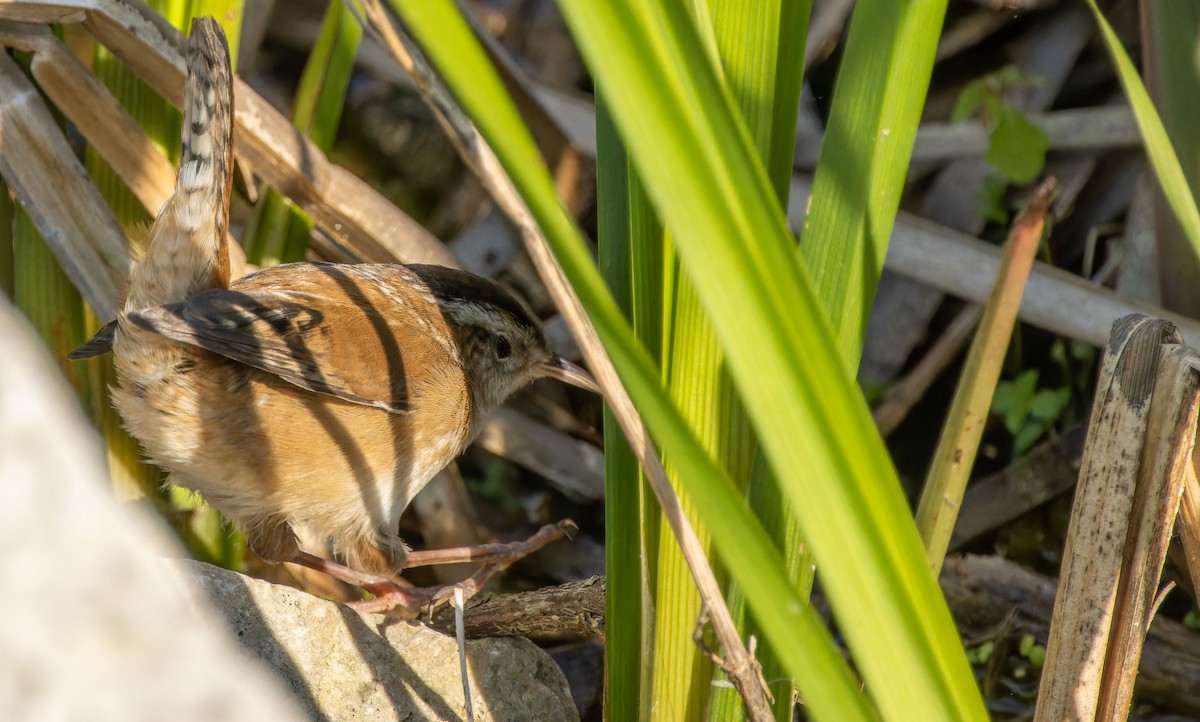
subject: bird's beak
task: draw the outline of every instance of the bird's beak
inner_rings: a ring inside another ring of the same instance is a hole
[[[595,380],[590,373],[581,367],[555,354],[550,360],[540,363],[539,368],[543,374],[580,388],[597,393],[601,392]]]

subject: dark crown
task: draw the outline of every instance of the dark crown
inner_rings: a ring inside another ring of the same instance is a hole
[[[540,323],[535,319],[529,309],[498,283],[466,271],[433,265],[411,264],[407,266],[425,283],[431,293],[442,302],[465,304],[469,303],[493,306],[504,311],[520,324],[527,327],[539,341],[543,339]]]

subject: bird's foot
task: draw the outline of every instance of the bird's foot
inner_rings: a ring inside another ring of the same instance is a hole
[[[378,611],[377,607],[381,604],[386,603],[383,609],[398,609],[411,610],[409,616],[414,617],[418,615],[421,609],[429,603],[428,594],[403,580],[360,571],[351,567],[301,551],[292,558],[292,562],[320,572],[369,592],[373,595],[372,599],[361,602],[351,602],[350,606],[362,609],[359,605],[374,605],[370,608],[362,611]]]
[[[408,553],[408,567],[469,562],[482,562],[481,567],[468,578],[455,584],[420,588],[398,578],[391,578],[359,571],[347,566],[303,552],[298,553],[292,561],[329,575],[370,592],[374,598],[348,604],[358,611],[395,614],[407,618],[416,618],[424,608],[432,610],[452,597],[455,589],[462,589],[464,599],[470,598],[480,590],[492,576],[552,542],[565,537],[569,538],[579,529],[572,520],[565,520],[555,524],[546,525],[526,540],[504,544],[499,543]]]

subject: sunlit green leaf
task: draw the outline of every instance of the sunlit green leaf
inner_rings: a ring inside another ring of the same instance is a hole
[[[1117,36],[1093,0],[1086,0],[1101,30],[1102,36],[1115,64],[1117,72],[1131,105],[1149,157],[1164,196],[1179,222],[1182,232],[1196,254],[1200,256],[1200,214],[1184,173],[1161,120],[1136,69]]]

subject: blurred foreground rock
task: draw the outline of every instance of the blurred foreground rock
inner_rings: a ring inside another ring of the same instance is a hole
[[[109,492],[104,452],[39,342],[6,300],[0,301],[0,516],[0,620],[0,719],[12,722],[52,720],[216,722],[316,720],[466,719],[455,641],[433,631],[358,613],[303,593],[192,562],[178,562],[182,575],[161,559],[183,553],[156,519],[129,505],[117,506]],[[467,643],[476,720],[579,719],[562,675],[549,657],[524,639],[493,639]],[[214,600],[223,621],[204,597]],[[232,643],[231,628],[244,649]]]
[[[5,587],[0,599],[0,716],[6,721],[85,720],[100,722],[135,722],[169,718],[178,722],[235,722],[270,719],[274,722],[306,719],[275,678],[237,649],[212,611],[196,604],[184,585],[164,568],[161,556],[182,554],[164,529],[136,509],[118,506],[109,493],[105,457],[96,434],[87,426],[73,397],[39,342],[6,300],[0,295],[0,453],[0,575]]]

